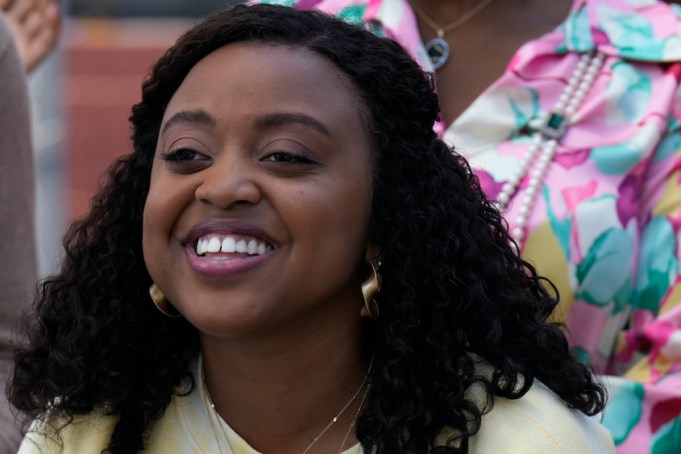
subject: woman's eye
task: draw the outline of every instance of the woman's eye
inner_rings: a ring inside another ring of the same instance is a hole
[[[186,161],[205,160],[209,159],[206,156],[192,149],[186,148],[179,148],[162,154],[162,158],[167,162],[179,162]]]
[[[273,152],[266,156],[262,161],[267,161],[288,164],[313,164],[316,162],[306,156],[300,154],[289,152]]]
[[[170,172],[182,174],[189,174],[197,172],[209,166],[211,162],[211,157],[192,148],[180,147],[161,154],[161,158]]]

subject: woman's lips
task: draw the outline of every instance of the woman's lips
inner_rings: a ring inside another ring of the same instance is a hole
[[[185,250],[191,267],[198,273],[212,277],[230,277],[250,270],[259,266],[270,258],[276,247],[263,230],[251,224],[240,221],[217,219],[211,219],[198,224],[191,229],[185,239]]]
[[[247,253],[207,253],[203,255],[198,255],[194,247],[188,246],[185,249],[191,268],[200,274],[212,277],[231,277],[250,270],[261,265],[271,257],[272,251],[262,255],[250,255]]]

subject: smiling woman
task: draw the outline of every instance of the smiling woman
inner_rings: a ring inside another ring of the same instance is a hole
[[[134,153],[115,164],[88,217],[73,226],[65,239],[66,256],[60,273],[42,283],[29,345],[17,354],[11,400],[34,421],[20,452],[158,452],[293,453],[612,452],[609,434],[590,417],[604,406],[604,393],[587,369],[570,356],[564,334],[546,321],[556,303],[530,265],[519,259],[496,209],[484,196],[464,160],[436,138],[433,128],[439,108],[429,80],[397,44],[323,15],[274,6],[242,6],[213,15],[185,34],[155,66],[132,113]]]

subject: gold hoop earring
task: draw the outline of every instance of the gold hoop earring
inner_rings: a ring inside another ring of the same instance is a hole
[[[154,282],[149,289],[149,293],[153,303],[160,312],[166,316],[172,318],[176,318],[182,315],[174,308],[172,306],[160,289]]]
[[[377,319],[379,315],[379,306],[375,299],[376,294],[380,291],[382,284],[382,277],[378,272],[375,260],[370,260],[369,263],[372,273],[368,279],[362,283],[361,288],[364,300],[364,305],[360,312],[360,317],[368,317],[372,319]]]

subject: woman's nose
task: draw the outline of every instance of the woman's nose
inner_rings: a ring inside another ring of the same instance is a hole
[[[195,198],[203,203],[223,209],[229,208],[235,205],[256,204],[261,200],[261,191],[256,180],[257,169],[255,165],[245,158],[231,157],[222,155],[217,157],[211,166],[203,171],[204,179],[195,191]]]

